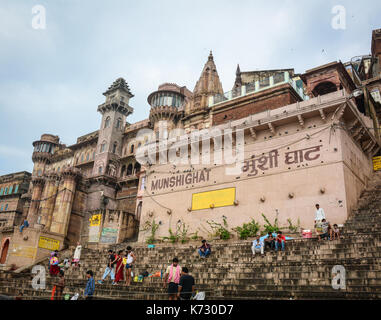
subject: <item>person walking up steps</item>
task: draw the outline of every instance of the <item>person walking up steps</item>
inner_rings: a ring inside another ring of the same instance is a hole
[[[178,259],[174,257],[172,265],[168,266],[164,277],[163,284],[164,288],[166,287],[168,282],[168,288],[169,300],[177,300],[178,289],[179,281],[180,283],[181,272],[181,268],[178,263]]]
[[[121,249],[118,253],[117,261],[116,265],[116,269],[115,280],[113,284],[114,285],[115,285],[120,281],[124,280],[124,266],[123,262],[124,258],[124,253]]]
[[[112,250],[109,250],[108,253],[108,260],[106,268],[102,278],[103,279],[98,281],[99,284],[103,284],[103,282],[109,274],[111,275],[111,279],[113,284],[114,284],[115,276],[115,266],[117,261],[116,256],[117,255],[114,255]]]
[[[126,260],[126,264],[125,269],[126,267],[126,286],[129,286],[131,282],[131,273],[133,266],[134,262],[136,261],[136,257],[132,250],[131,246],[128,246],[126,250],[127,257]]]

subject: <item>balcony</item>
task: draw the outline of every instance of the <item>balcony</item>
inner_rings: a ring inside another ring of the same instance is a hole
[[[223,95],[219,94],[209,97],[209,108],[218,104],[251,94],[259,92],[282,85],[287,84],[287,83],[291,85],[303,101],[309,100],[309,96],[304,94],[303,86],[297,84],[297,82],[292,79],[291,80],[288,72],[283,72],[276,75],[265,78],[260,81],[256,81],[243,86],[232,90],[225,93]]]

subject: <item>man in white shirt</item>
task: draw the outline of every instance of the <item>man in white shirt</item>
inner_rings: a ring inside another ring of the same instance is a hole
[[[254,257],[256,253],[261,253],[262,256],[264,253],[264,243],[262,239],[261,241],[259,236],[257,236],[256,240],[253,241],[253,244],[251,248],[252,250],[253,255]]]
[[[325,214],[323,209],[321,208],[320,208],[319,204],[316,204],[316,210],[315,219],[315,223],[321,222],[324,218],[325,220]]]

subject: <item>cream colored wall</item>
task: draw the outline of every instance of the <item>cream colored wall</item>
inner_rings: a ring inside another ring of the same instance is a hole
[[[142,219],[140,226],[154,218],[156,222],[161,221],[162,225],[158,229],[157,236],[168,236],[169,227],[175,230],[178,219],[190,225],[189,232],[194,232],[199,228],[208,227],[205,220],[214,220],[222,223],[222,216],[226,216],[230,227],[241,225],[253,218],[263,226],[262,212],[273,222],[278,212],[278,217],[280,225],[288,226],[287,219],[291,218],[294,226],[299,218],[302,228],[313,228],[316,202],[324,209],[328,220],[333,223],[344,223],[350,209],[357,200],[361,188],[357,187],[356,192],[349,191],[351,186],[344,168],[343,158],[348,156],[346,151],[343,155],[343,148],[353,149],[353,145],[342,145],[347,139],[346,133],[340,130],[330,130],[330,123],[323,123],[320,117],[305,121],[304,129],[299,124],[293,123],[278,127],[275,136],[268,131],[258,132],[256,141],[248,135],[245,139],[245,158],[249,159],[252,154],[259,156],[264,152],[268,152],[274,149],[279,149],[278,166],[263,172],[259,171],[257,176],[248,177],[247,172],[231,176],[225,175],[225,167],[201,165],[195,166],[195,170],[205,167],[211,168],[209,182],[156,191],[152,194],[151,186],[153,180],[172,176],[171,172],[187,170],[189,166],[177,165],[175,170],[172,165],[155,165],[150,168],[145,182],[147,189],[143,197]],[[215,190],[229,187],[236,187],[236,198],[240,203],[236,206],[201,210],[189,212],[193,193]],[[285,153],[321,145],[320,155],[318,159],[297,164],[285,164]],[[149,236],[149,232],[140,232],[139,241],[143,241]],[[365,172],[369,172],[370,163],[364,162],[360,165]],[[166,207],[172,210],[172,214],[168,215]],[[261,202],[261,197],[265,197],[265,202]],[[294,194],[293,198],[289,198],[289,194]],[[206,232],[198,232],[204,236]],[[154,214],[151,218],[148,213]],[[150,170],[156,171],[150,174]],[[274,137],[269,139],[270,134]]]
[[[348,213],[356,207],[357,199],[360,197],[361,193],[366,187],[373,173],[373,169],[372,158],[368,155],[364,154],[361,149],[353,139],[341,130],[339,134],[341,137],[341,147],[343,151],[343,163],[344,179],[346,194],[346,202]]]

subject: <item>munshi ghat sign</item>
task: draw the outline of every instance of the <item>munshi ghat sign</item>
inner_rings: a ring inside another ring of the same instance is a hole
[[[203,169],[203,170],[163,177],[152,180],[150,186],[152,192],[159,191],[163,191],[184,186],[195,185],[207,182],[209,182],[211,169]],[[254,177],[258,175],[260,171],[265,172],[271,169],[279,168],[281,161],[280,159],[281,155],[277,149],[257,156],[253,155],[242,163],[239,163],[240,167],[239,174],[247,174],[248,177]],[[311,161],[317,160],[320,158],[322,145],[319,145],[300,149],[292,151],[288,151],[283,154],[283,164],[287,165],[307,163]]]

